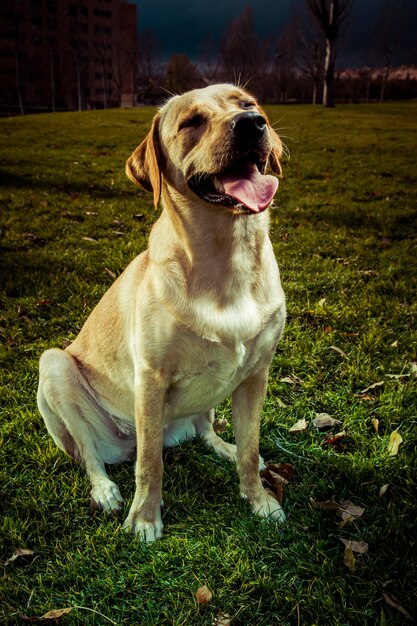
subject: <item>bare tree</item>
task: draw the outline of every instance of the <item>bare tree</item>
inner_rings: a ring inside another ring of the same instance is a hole
[[[201,48],[199,61],[204,74],[204,78],[207,84],[211,84],[217,80],[219,69],[219,64],[218,47],[217,43],[211,34],[209,34],[203,39]]]
[[[220,50],[221,61],[227,77],[241,84],[245,84],[257,75],[261,61],[262,54],[261,49],[261,44],[255,29],[255,22],[253,12],[251,6],[246,6],[238,16],[232,20],[226,29],[222,38]]]
[[[300,71],[311,79],[313,85],[312,98],[312,105],[317,103],[319,87],[323,80],[324,76],[324,64],[326,45],[324,34],[315,21],[309,20],[309,15],[299,10],[294,10],[291,17],[289,26],[292,28],[294,41],[293,44],[295,64]]]
[[[139,62],[139,85],[142,99],[146,101],[150,98],[155,87],[155,83],[158,73],[158,67],[160,64],[160,44],[153,30],[147,30],[139,34],[138,44]]]
[[[394,61],[404,44],[404,34],[407,30],[406,16],[410,14],[408,10],[410,3],[406,0],[381,0],[376,17],[371,38],[374,59],[380,63],[382,61],[384,68],[382,76],[379,99],[381,103],[384,101],[390,73]]]
[[[341,27],[345,21],[353,4],[353,0],[306,0],[307,7],[325,36],[325,51],[324,74],[323,101],[324,106],[329,107],[334,107],[334,102],[333,87],[335,66],[336,44],[340,31]]]
[[[167,64],[166,69],[167,90],[171,93],[180,94],[193,88],[200,86],[201,80],[196,66],[185,53],[172,55]]]

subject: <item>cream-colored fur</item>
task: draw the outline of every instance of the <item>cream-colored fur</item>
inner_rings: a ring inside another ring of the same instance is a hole
[[[155,206],[161,201],[163,212],[152,229],[147,250],[134,259],[93,310],[75,341],[66,350],[50,349],[41,356],[38,404],[48,430],[59,447],[84,464],[92,485],[92,498],[103,511],[118,510],[124,501],[116,484],[109,479],[104,466],[134,457],[136,447],[136,492],[124,526],[148,542],[160,537],[164,528],[161,519],[162,448],[198,434],[224,458],[236,461],[242,496],[247,497],[255,514],[283,522],[285,517],[280,506],[263,488],[259,476],[259,419],[267,385],[268,367],[285,323],[285,302],[277,266],[268,234],[268,211],[247,215],[237,207],[214,205],[199,198],[187,184],[195,173],[216,174],[231,158],[233,147],[232,121],[248,107],[265,115],[248,93],[231,85],[216,85],[171,98],[156,115],[150,133],[127,161],[127,173],[135,183],[154,193]],[[213,430],[214,408],[231,394],[236,446],[224,442]],[[266,121],[264,148],[273,172],[280,173],[281,142]]]

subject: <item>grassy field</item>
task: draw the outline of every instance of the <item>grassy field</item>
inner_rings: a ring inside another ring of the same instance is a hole
[[[416,539],[417,421],[415,369],[410,364],[417,360],[417,223],[416,192],[417,102],[376,106],[341,106],[333,110],[309,107],[268,107],[268,112],[290,150],[271,220],[271,232],[288,301],[288,326],[273,363],[261,430],[261,452],[268,461],[293,463],[296,475],[287,488],[284,506],[289,518],[285,528],[253,518],[239,495],[235,468],[214,455],[198,440],[164,452],[164,539],[147,547],[123,532],[120,525],[132,498],[134,486],[132,466],[125,464],[109,468],[127,501],[121,518],[89,513],[89,483],[83,470],[55,447],[36,408],[37,362],[43,350],[73,340],[94,304],[133,257],[143,250],[156,215],[150,194],[137,190],[124,176],[124,161],[148,130],[152,109],[43,115],[1,120],[0,356],[1,360],[0,541],[0,623],[16,624],[54,609],[77,607],[60,619],[67,624],[104,624],[198,626],[212,624],[221,612],[230,615],[232,626],[315,625],[392,625],[408,623],[417,616],[417,550]],[[343,423],[333,431],[345,430],[340,446],[324,445],[325,435],[311,424],[317,413],[326,412]],[[350,500],[365,511],[345,524],[333,509],[319,508],[317,503]],[[368,543],[367,553],[347,553],[341,538]],[[195,591],[204,584],[214,592],[209,605],[196,604]],[[218,416],[229,420],[225,438],[233,440],[229,402],[218,409]],[[403,439],[396,455],[389,452],[390,436],[395,430]],[[296,435],[288,428],[304,417],[309,427]],[[7,562],[17,548],[31,549],[33,554]]]

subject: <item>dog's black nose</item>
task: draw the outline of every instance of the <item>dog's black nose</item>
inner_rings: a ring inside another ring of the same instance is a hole
[[[244,135],[251,138],[254,137],[258,137],[264,133],[267,123],[265,118],[257,112],[253,111],[246,111],[235,116],[231,122],[231,130],[238,136]]]

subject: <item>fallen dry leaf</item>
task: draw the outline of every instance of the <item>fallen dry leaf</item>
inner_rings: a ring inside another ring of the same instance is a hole
[[[17,548],[14,552],[12,556],[4,562],[4,566],[6,566],[21,557],[31,557],[35,555],[34,551],[29,549],[23,548]]]
[[[267,463],[265,469],[261,470],[260,475],[262,483],[266,491],[278,501],[280,505],[282,505],[285,497],[285,488],[288,483],[293,477],[296,469],[290,464],[277,464]]]
[[[313,421],[313,425],[317,428],[321,430],[322,429],[328,429],[338,425],[342,424],[342,422],[332,417],[326,413],[316,413],[316,417]]]
[[[293,385],[298,385],[296,384],[302,385],[302,380],[298,377],[293,375],[289,375],[291,376],[284,377],[280,379],[280,382],[282,382]]]
[[[116,274],[110,269],[106,267],[104,269],[107,274],[114,280],[116,279]]]
[[[338,503],[334,501],[327,501],[321,502],[315,501],[311,498],[310,497],[310,502],[312,506],[314,509],[325,510],[337,510],[339,507],[339,503]]]
[[[355,557],[351,548],[346,548],[343,554],[343,558],[344,564],[352,571],[356,570],[355,569],[355,565],[356,561]]]
[[[230,626],[231,622],[231,618],[230,618],[229,614],[220,612],[213,622],[212,621],[212,626]]]
[[[358,399],[364,400],[367,401],[374,401],[375,399],[375,397],[370,394],[359,394],[361,395],[357,395]]]
[[[390,485],[391,484],[386,484],[382,486],[379,491],[379,497],[383,497],[387,491]]]
[[[337,452],[342,452],[347,450],[346,434],[345,430],[335,434],[332,432],[327,433],[324,439],[321,444],[323,446],[330,446]]]
[[[400,612],[404,615],[411,621],[413,621],[411,616],[406,609],[403,608],[399,603],[395,596],[390,595],[384,591],[383,595],[385,602],[390,606],[397,609]]]
[[[403,440],[397,429],[391,433],[389,440],[388,447],[389,456],[394,456],[398,454],[399,445],[401,444]]]
[[[417,379],[417,362],[411,362],[409,365],[410,371],[410,375],[412,379]]]
[[[347,356],[345,352],[343,350],[336,346],[333,345],[328,348],[328,349],[336,352],[342,356],[343,358],[347,358]]]
[[[377,418],[372,418],[372,424],[374,428],[376,433],[380,432],[379,431],[379,419]]]
[[[19,616],[23,621],[34,622],[42,621],[47,620],[55,620],[59,619],[73,610],[73,606],[61,609],[54,609],[48,612],[41,616],[28,616],[24,614],[19,612]]]
[[[82,240],[90,242],[95,242],[93,243],[97,242],[97,239],[91,238],[93,237],[84,236],[80,238],[82,239]]]
[[[365,509],[355,504],[349,500],[347,500],[340,503],[338,508],[336,512],[337,515],[342,518],[343,522],[350,522],[362,516],[365,510]]]
[[[198,604],[208,604],[211,600],[213,596],[213,594],[209,588],[205,585],[200,587],[199,588],[196,593],[196,599]]]
[[[379,381],[362,390],[358,392],[358,395],[368,394],[369,391],[373,391],[383,386],[384,385],[384,381]]]
[[[308,426],[307,422],[305,418],[302,418],[295,423],[289,428],[289,432],[296,433],[304,432],[308,427]]]
[[[363,541],[361,541],[351,540],[340,537],[340,539],[344,544],[346,549],[349,549],[356,553],[363,554],[367,553],[369,547],[367,543]]]
[[[294,477],[295,473],[295,468],[292,464],[286,463],[280,463],[276,464],[267,462],[266,465],[266,469],[270,470],[284,479],[288,483]]]

